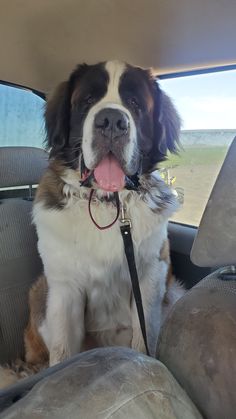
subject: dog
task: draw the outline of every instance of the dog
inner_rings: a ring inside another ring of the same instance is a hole
[[[77,353],[92,347],[105,346],[127,346],[144,353],[146,349],[141,331],[120,229],[119,205],[123,214],[132,224],[132,236],[146,324],[148,345],[151,356],[155,355],[158,335],[165,311],[164,306],[171,289],[178,289],[178,285],[171,283],[169,247],[167,233],[168,219],[178,207],[177,200],[170,187],[165,183],[156,170],[158,163],[165,159],[168,151],[177,152],[181,122],[177,111],[169,98],[161,89],[156,78],[151,71],[117,61],[110,61],[92,65],[82,64],[77,67],[66,82],[62,82],[46,103],[45,120],[47,136],[47,146],[50,152],[50,164],[38,187],[33,209],[33,220],[38,234],[38,249],[43,262],[44,273],[32,287],[29,298],[30,318],[25,334],[26,362],[32,365],[41,365],[48,361],[51,366],[63,361]]]

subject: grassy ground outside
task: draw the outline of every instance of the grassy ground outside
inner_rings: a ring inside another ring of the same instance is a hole
[[[159,166],[169,168],[169,175],[177,177],[173,186],[175,188],[183,188],[184,192],[184,202],[180,209],[172,218],[173,221],[194,225],[199,225],[200,220],[218,174],[227,152],[227,147],[206,147],[194,146],[190,147],[187,147],[177,155],[170,155],[168,159]]]
[[[216,164],[222,163],[227,151],[227,147],[223,146],[218,147],[196,146],[190,146],[180,150],[179,154],[168,154],[168,160],[162,163],[160,166],[161,167],[186,166]]]

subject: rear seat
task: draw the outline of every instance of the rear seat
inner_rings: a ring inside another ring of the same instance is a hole
[[[36,417],[41,418],[81,418],[85,419],[113,417],[119,419],[125,417],[133,418],[184,419],[201,419],[201,416],[186,394],[165,367],[157,361],[127,348],[101,348],[79,354],[73,358],[30,377],[22,380],[0,392],[0,418],[12,418],[23,419]],[[28,311],[27,303],[29,287],[40,272],[42,268],[36,245],[37,241],[35,230],[31,222],[32,199],[18,198],[1,198],[0,210],[0,364],[11,361],[23,355],[23,331],[27,323]],[[0,188],[37,184],[47,165],[47,153],[39,148],[0,148]]]
[[[23,343],[23,331],[27,323],[28,311],[28,291],[31,284],[40,272],[42,268],[36,245],[37,241],[35,230],[31,220],[32,199],[27,197],[9,198],[5,198],[6,192],[2,193],[4,198],[0,200],[0,364],[8,362],[22,356],[24,348]],[[48,164],[48,154],[42,149],[30,147],[0,147],[0,188],[12,188],[22,186],[29,188],[30,194],[32,185],[38,184],[40,179]]]

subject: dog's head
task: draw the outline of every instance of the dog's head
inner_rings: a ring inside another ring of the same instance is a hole
[[[180,129],[180,120],[176,111],[168,96],[161,90],[155,78],[150,71],[115,61],[92,65],[82,64],[72,73],[68,81],[61,84],[47,103],[46,116],[47,143],[51,151],[51,156],[62,159],[66,165],[84,175],[94,172],[96,181],[101,188],[107,190],[117,190],[123,188],[123,177],[149,172],[158,162],[165,158],[167,151],[175,152]]]

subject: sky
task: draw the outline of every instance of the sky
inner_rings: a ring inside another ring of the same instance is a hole
[[[24,146],[36,146],[41,147],[45,137],[43,116],[44,112],[44,101],[40,98],[31,92],[26,90],[2,85],[0,85],[0,146],[15,146],[19,145]]]
[[[236,129],[236,70],[227,71],[183,77],[161,80],[159,82],[162,88],[172,99],[182,119],[182,129]]]

